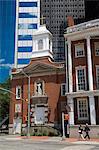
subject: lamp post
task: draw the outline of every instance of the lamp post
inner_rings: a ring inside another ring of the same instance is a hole
[[[23,74],[28,78],[28,123],[27,132],[27,136],[30,137],[30,76],[28,75],[22,70]]]

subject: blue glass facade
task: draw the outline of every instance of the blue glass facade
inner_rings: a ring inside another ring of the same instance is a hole
[[[18,59],[18,64],[22,65],[23,64],[29,64],[30,60],[31,59],[27,59],[23,58],[25,59]]]
[[[15,13],[18,15],[15,15],[19,18],[16,18],[16,23],[17,23],[16,25],[17,29],[16,31],[18,34],[16,38],[16,46],[17,44],[16,49],[15,58],[18,58],[16,59],[15,60],[15,67],[26,66],[26,64],[28,64],[30,60],[30,58],[29,58],[32,54],[32,41],[33,37],[32,36],[34,35],[32,35],[35,30],[38,29],[39,24],[37,23],[39,23],[40,11],[40,0],[32,0],[29,2],[28,0],[24,2],[20,1],[22,2],[17,1],[17,3],[16,7],[18,12]]]
[[[24,40],[22,41],[27,40],[32,40],[32,35],[18,35],[18,40]]]
[[[33,24],[18,24],[18,29],[37,29],[37,23]]]
[[[19,7],[37,7],[37,2],[19,2]]]
[[[32,52],[32,47],[18,47],[18,52]]]
[[[37,15],[29,13],[19,13],[19,18],[37,18]]]

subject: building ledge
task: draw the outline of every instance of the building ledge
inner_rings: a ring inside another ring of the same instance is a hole
[[[98,27],[99,27],[99,19],[97,19],[90,21],[86,22],[76,25],[69,27],[67,29],[66,33],[71,33],[84,30],[89,28]]]
[[[93,95],[94,96],[99,96],[99,90],[94,90],[92,91],[81,91],[68,93],[64,94],[68,97],[72,97],[73,98],[78,97],[89,96]]]

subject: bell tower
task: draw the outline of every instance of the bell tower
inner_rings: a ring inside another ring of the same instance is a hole
[[[47,30],[46,25],[40,25],[39,29],[33,33],[33,47],[32,54],[32,58],[43,57],[47,56],[51,58],[52,59],[53,59],[52,50],[52,34]]]

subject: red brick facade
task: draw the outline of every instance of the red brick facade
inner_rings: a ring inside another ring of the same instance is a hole
[[[26,74],[30,75],[30,88],[31,106],[33,103],[33,109],[34,109],[36,104],[39,104],[39,98],[40,100],[41,98],[40,103],[42,106],[44,104],[46,109],[46,115],[47,121],[44,123],[51,124],[58,124],[58,126],[61,122],[61,115],[62,111],[66,111],[65,107],[61,104],[62,102],[66,104],[66,98],[65,96],[61,96],[61,84],[64,83],[65,83],[65,65],[63,64],[56,64],[48,60],[48,58],[44,58],[46,59],[39,59],[39,62],[37,58],[36,60],[33,59],[29,65],[27,67],[23,68]],[[21,99],[16,99],[16,96],[12,96],[10,104],[10,124],[13,124],[13,120],[16,115],[15,110],[15,104],[21,104],[21,113],[17,113],[18,117],[22,118],[22,123],[25,124],[25,116],[27,116],[27,111],[28,107],[27,106],[28,102],[24,101],[27,99],[28,99],[28,78],[21,73],[21,71],[18,73],[14,72],[13,74],[12,81],[12,92],[15,93],[16,93],[16,86],[21,86],[22,90],[21,91]],[[40,81],[44,81],[44,90],[45,94],[47,97],[47,102],[45,105],[42,96],[38,97],[38,96],[36,97],[34,93],[35,93],[35,82],[39,80]],[[33,124],[32,125],[36,123],[33,120]],[[28,73],[29,70],[31,70],[29,74]],[[47,66],[44,68],[42,67]],[[41,101],[43,101],[43,104],[42,103]],[[33,69],[34,67],[34,71]],[[23,98],[24,100],[22,100]],[[34,117],[32,118],[34,119]],[[65,108],[62,108],[63,107]]]

